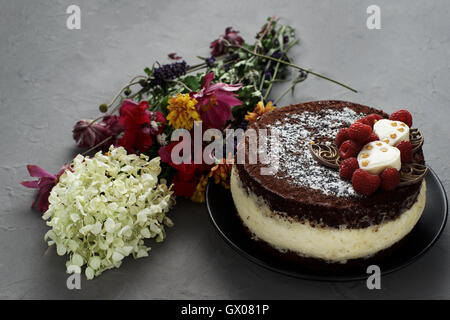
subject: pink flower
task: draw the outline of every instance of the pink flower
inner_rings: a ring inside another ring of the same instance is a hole
[[[78,147],[83,148],[90,148],[96,145],[110,136],[110,132],[107,127],[100,123],[92,123],[88,120],[79,120],[75,125],[73,129],[73,137]]]
[[[232,92],[239,90],[242,86],[241,84],[230,85],[223,83],[217,83],[211,84],[211,82],[214,78],[214,73],[211,72],[205,75],[203,79],[203,83],[200,91],[196,93],[194,91],[193,96],[198,102],[196,107],[201,116],[203,122],[206,127],[221,129],[227,121],[231,119],[232,116],[231,107],[241,105],[242,103],[236,96],[238,95]]]
[[[43,214],[48,210],[49,204],[48,198],[52,189],[57,183],[60,177],[66,170],[70,169],[70,165],[65,165],[58,171],[57,175],[53,175],[47,172],[41,168],[35,165],[28,165],[27,168],[31,177],[35,177],[39,180],[25,181],[21,182],[22,185],[28,188],[38,189],[38,193],[36,198],[32,205],[32,208],[36,208]]]
[[[212,42],[211,42],[210,46],[211,50],[211,55],[214,56],[219,56],[225,53],[226,51],[225,41],[224,40],[228,41],[231,45],[235,45],[240,46],[242,45],[244,41],[243,38],[238,35],[239,31],[236,31],[231,28],[233,27],[227,27],[225,31],[225,35],[221,35],[218,39]]]
[[[117,136],[122,130],[119,124],[119,117],[115,115],[108,115],[104,117],[103,116],[102,120],[96,123],[92,123],[88,120],[81,120],[76,123],[73,129],[73,137],[77,144],[81,148],[91,148],[97,145],[108,138],[112,137],[106,141],[99,148],[107,149],[111,144],[115,144]]]

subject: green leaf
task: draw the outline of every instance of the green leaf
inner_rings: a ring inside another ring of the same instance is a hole
[[[144,70],[144,71],[148,76],[152,75],[152,70],[150,68],[146,67]]]
[[[167,110],[169,97],[168,96],[161,98],[159,105],[160,103],[160,108],[162,113],[166,115],[168,114]]]
[[[191,76],[187,76],[181,80],[182,82],[192,90],[194,91],[198,91],[201,87],[201,82],[199,77],[198,76],[190,75]]]
[[[261,97],[262,95],[260,91],[259,90],[255,90],[251,95],[255,97]]]

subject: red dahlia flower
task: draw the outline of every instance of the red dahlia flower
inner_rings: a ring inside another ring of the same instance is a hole
[[[150,134],[150,116],[148,111],[149,105],[147,101],[143,101],[138,104],[131,100],[123,100],[123,103],[120,109],[119,125],[124,131],[123,137],[118,140],[118,145],[124,147],[128,152],[135,153],[137,150],[142,153],[148,150],[152,144],[152,140]]]
[[[38,193],[36,198],[32,205],[32,208],[36,208],[43,214],[48,210],[49,204],[48,198],[52,189],[57,183],[60,176],[66,171],[64,170],[70,169],[69,165],[64,165],[55,176],[47,172],[38,166],[34,165],[28,165],[27,168],[31,177],[35,177],[39,180],[25,181],[21,182],[22,185],[28,188],[38,189]]]
[[[225,53],[226,51],[225,41],[224,40],[228,41],[231,45],[236,45],[241,46],[244,42],[243,38],[238,35],[239,31],[236,31],[231,28],[233,27],[227,27],[225,31],[225,34],[220,36],[219,38],[214,41],[210,43],[211,53],[212,56],[219,56]]]
[[[185,165],[185,171],[178,171],[174,176],[172,180],[174,194],[177,196],[181,196],[187,198],[191,198],[196,188],[197,184],[199,180],[195,174],[195,169],[194,165]]]
[[[240,84],[230,85],[223,83],[217,83],[211,84],[211,82],[214,78],[214,73],[212,72],[205,75],[203,79],[203,83],[200,92],[193,93],[193,97],[198,101],[196,107],[201,116],[203,122],[206,127],[221,129],[227,121],[231,119],[232,114],[231,111],[231,107],[241,105],[242,103],[233,92],[238,90],[243,86]]]
[[[162,162],[167,163],[172,167],[177,170],[175,175],[172,180],[174,193],[177,196],[182,196],[188,198],[192,197],[199,181],[203,173],[209,170],[209,166],[203,163],[199,164],[193,163],[192,159],[187,159],[186,163],[176,164],[172,161],[171,155],[173,148],[180,142],[176,141],[178,142],[173,142],[166,146],[160,148],[158,152]]]

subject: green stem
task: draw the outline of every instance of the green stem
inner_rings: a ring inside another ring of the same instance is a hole
[[[144,76],[137,76],[132,79],[131,82],[119,90],[119,91],[114,97],[110,103],[108,104],[108,108],[111,107],[118,98],[122,93],[125,90],[134,85],[139,84],[139,81],[133,82],[132,81],[138,78],[144,77],[145,78]],[[96,122],[106,116],[107,115],[103,115],[93,120],[90,124],[90,125]],[[108,112],[109,115],[113,114],[117,109],[118,107],[117,105],[115,108]]]
[[[185,88],[190,92],[194,91],[186,85],[186,84],[180,81],[176,80],[170,80],[169,82],[177,84],[184,87]]]
[[[205,62],[191,66],[186,72],[187,73],[189,73],[200,70],[206,67],[208,67],[208,64]],[[224,59],[228,56],[225,54],[217,57],[215,57],[215,61],[225,60]],[[202,57],[197,57],[200,58]]]
[[[192,69],[202,68],[207,66],[207,63],[205,62],[201,63],[200,63],[189,67],[188,71],[192,71]]]
[[[293,80],[289,79],[275,79],[271,81],[275,83],[282,82],[290,82]]]
[[[96,149],[100,146],[113,138],[113,136],[109,136],[109,137],[100,142],[94,146],[90,148],[81,154],[84,156],[90,152]]]
[[[267,99],[270,93],[273,86],[273,80],[276,79],[277,74],[279,69],[280,64],[278,61],[275,67],[274,73],[272,77],[271,81],[267,90],[264,96],[264,102]]]
[[[118,98],[122,93],[122,92],[128,88],[133,85],[139,84],[139,81],[135,81],[137,82],[131,82],[125,86],[121,89],[120,90],[115,96],[109,104],[108,107],[110,107]]]
[[[188,67],[190,68],[185,72],[188,73],[202,69],[208,66],[207,62],[203,62],[198,64]],[[226,55],[225,54],[217,57],[215,57],[216,62],[224,59],[225,57],[226,59]],[[206,59],[198,56],[196,57],[204,60]]]
[[[265,75],[263,72],[262,77],[260,84],[259,91],[262,92],[265,79]],[[269,67],[271,63],[271,61],[268,61],[266,65],[265,69],[266,71]]]
[[[267,99],[272,89],[274,81],[275,80],[279,69],[280,64],[281,63],[277,62],[271,81],[267,90],[265,94],[264,99],[265,100]],[[283,51],[282,49],[282,58],[298,41],[298,39],[294,40],[296,41],[293,41],[289,44],[287,46]]]
[[[140,89],[139,91],[132,95],[128,97],[128,98],[132,100],[135,97],[139,94],[145,92],[145,88]],[[117,105],[109,112],[107,113],[110,115],[114,113],[119,109],[121,105],[119,104]]]
[[[278,99],[274,101],[274,105],[277,105],[279,101],[281,101],[287,93],[295,87],[299,82],[298,82],[294,80],[292,84],[284,91]]]
[[[91,121],[88,126],[89,127],[93,124],[97,122],[99,120],[105,117],[105,115],[102,115],[98,117]]]
[[[129,83],[131,83],[127,86],[131,86],[129,85],[135,81],[135,80],[140,79],[147,79],[147,76],[139,75],[131,79]]]
[[[194,72],[202,69],[207,67],[207,65],[206,64],[202,65],[204,64],[195,66],[195,69],[194,67],[190,68],[186,71],[186,74]]]
[[[285,50],[284,49],[284,53],[287,53],[292,47],[298,43],[299,39],[295,39],[295,40],[288,44]]]
[[[120,89],[119,91],[108,105],[108,108],[112,106],[112,105],[122,93],[122,92],[128,88],[133,85],[139,84],[139,81],[135,82],[132,82],[135,80],[139,78],[147,78],[144,76],[135,76],[130,82],[130,83]],[[89,126],[90,126],[106,116],[107,115],[101,115],[90,122]],[[117,108],[117,107],[111,111],[107,113],[110,114],[114,113]]]
[[[252,52],[252,51],[245,48],[246,47],[230,45],[230,47],[233,47],[244,51],[250,54],[255,55],[259,57],[267,59],[284,64],[296,69],[301,70],[308,73],[323,79],[327,80],[343,87],[356,93],[358,91],[353,88],[335,80],[326,76],[319,74],[307,69],[301,67],[286,61],[285,61],[275,58],[257,53]]]

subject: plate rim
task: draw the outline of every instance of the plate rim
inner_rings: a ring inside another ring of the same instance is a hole
[[[218,225],[212,213],[209,195],[213,182],[209,181],[206,190],[206,205],[209,218],[214,227],[221,237],[226,243],[243,257],[259,266],[276,273],[295,278],[312,281],[327,282],[346,282],[367,280],[367,276],[360,275],[350,276],[330,276],[330,277],[301,274],[280,269],[270,265],[244,250],[231,240],[227,236]],[[448,219],[448,199],[445,188],[440,179],[433,169],[428,166],[429,172],[425,178],[430,174],[435,178],[438,183],[440,192],[443,196],[444,204],[444,218],[441,222],[438,230],[431,241],[421,251],[397,266],[381,272],[383,276],[393,273],[407,267],[419,259],[434,246],[434,244],[438,241],[444,230]]]

